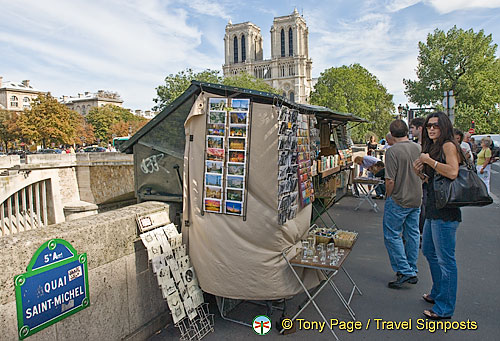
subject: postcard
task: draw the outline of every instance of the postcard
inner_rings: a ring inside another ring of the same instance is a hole
[[[186,316],[184,309],[183,302],[182,304],[178,291],[173,294],[168,296],[167,298],[167,302],[170,309],[172,313],[173,323],[177,323]]]
[[[234,202],[226,201],[226,208],[225,210],[226,214],[241,215],[242,215],[242,208],[243,210],[242,202]]]
[[[197,281],[193,266],[189,268],[185,269],[185,270],[182,274],[184,282],[188,287],[193,281]]]
[[[211,161],[206,161],[206,173],[210,173],[221,174],[223,173],[223,162]]]
[[[235,176],[229,175],[228,174],[226,183],[228,188],[243,189],[244,187],[244,177],[242,176]]]
[[[244,138],[229,138],[229,149],[232,150],[245,150],[246,146],[246,139]]]
[[[211,199],[205,199],[204,206],[204,208],[206,212],[221,213],[221,200]]]
[[[162,291],[162,296],[166,299],[171,295],[177,292],[177,289],[174,282],[173,278],[169,277],[164,280],[164,285],[163,283],[161,287]]]
[[[223,149],[224,147],[224,137],[207,136],[207,148],[212,148]]]
[[[222,136],[226,135],[225,134],[225,124],[216,124],[211,123],[207,124],[207,131],[208,131],[207,135]]]
[[[220,111],[224,111],[227,106],[227,99],[225,98],[209,98],[209,110]]]
[[[249,106],[250,100],[248,99],[232,99],[231,102],[231,107],[233,110],[240,111],[247,111],[249,110]]]
[[[286,179],[287,175],[287,172],[289,167],[287,166],[279,166],[278,176],[278,180],[281,180]]]
[[[246,126],[230,126],[229,135],[232,137],[246,137]]]
[[[230,112],[230,123],[233,124],[247,124],[247,117],[248,113],[246,112]]]
[[[162,286],[165,284],[167,284],[167,280],[170,279],[170,270],[168,266],[167,264],[167,266],[163,266],[158,269],[157,276],[158,285],[161,287]]]
[[[243,151],[229,151],[229,160],[227,161],[231,162],[244,163],[245,161],[245,152]]]
[[[210,111],[208,115],[209,115],[208,119],[208,123],[215,124],[225,124],[226,120],[226,112],[224,111]]]
[[[205,174],[205,182],[206,186],[211,186],[222,187],[222,175],[210,174]]]
[[[191,320],[195,319],[198,315],[193,302],[192,299],[193,298],[187,297],[185,301],[184,299],[184,304],[186,312],[188,316],[189,320]]]
[[[178,262],[179,267],[181,270],[185,270],[191,267],[190,259],[188,255],[186,255],[184,256],[179,258],[177,262]]]
[[[235,189],[227,189],[226,192],[226,198],[227,200],[236,201],[243,201],[243,190]]]
[[[214,199],[221,199],[222,197],[222,187],[216,187],[206,186],[205,191],[205,198]]]
[[[198,288],[197,290],[190,293],[190,295],[193,301],[193,306],[196,307],[200,306],[204,301],[203,293],[201,289]]]
[[[223,161],[224,157],[224,149],[210,148],[208,148],[207,151],[207,160],[216,161]]]
[[[237,175],[244,176],[245,174],[245,164],[233,163],[228,163],[227,166],[227,174],[230,175]]]

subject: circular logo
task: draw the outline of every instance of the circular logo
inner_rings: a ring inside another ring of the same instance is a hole
[[[259,315],[254,318],[252,325],[252,327],[256,334],[261,335],[266,335],[271,329],[271,321],[268,316],[264,315]]]

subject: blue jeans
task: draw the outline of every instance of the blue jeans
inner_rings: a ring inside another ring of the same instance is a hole
[[[395,203],[392,197],[387,197],[385,204],[383,221],[384,241],[389,257],[391,265],[393,270],[402,274],[412,276],[416,276],[418,271],[417,264],[419,250],[420,236],[418,225],[420,208],[404,208]],[[401,237],[401,233],[405,241],[404,244]]]
[[[455,307],[457,287],[457,268],[455,256],[456,233],[459,223],[458,221],[447,221],[426,219],[424,226],[422,252],[428,261],[433,282],[432,289],[429,296],[435,300],[435,304],[432,309],[437,315],[445,317],[453,315]]]

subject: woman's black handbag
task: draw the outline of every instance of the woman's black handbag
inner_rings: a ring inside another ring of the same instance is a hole
[[[479,177],[476,172],[474,165],[465,161],[460,164],[457,179],[451,180],[435,172],[433,183],[435,193],[436,205],[437,209],[467,206],[483,206],[491,204],[493,200],[489,195],[485,184]],[[462,156],[462,160],[465,160],[465,157],[460,149]]]

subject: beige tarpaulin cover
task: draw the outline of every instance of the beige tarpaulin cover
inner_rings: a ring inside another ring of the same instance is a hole
[[[277,108],[271,105],[252,103],[251,119],[251,130],[247,189],[248,187],[246,222],[242,217],[222,214],[206,213],[202,216],[204,175],[204,161],[207,97],[218,97],[203,91],[197,98],[185,123],[186,143],[184,166],[184,221],[190,224],[182,229],[189,246],[189,253],[201,287],[204,291],[219,296],[237,299],[276,299],[291,296],[302,291],[301,287],[283,258],[281,251],[292,245],[299,246],[301,237],[308,231],[312,208],[310,204],[299,211],[296,218],[282,226],[278,225],[278,179],[278,129]],[[306,286],[311,287],[319,283],[317,271],[307,270],[301,275],[306,276]],[[189,142],[191,134],[194,140]]]

